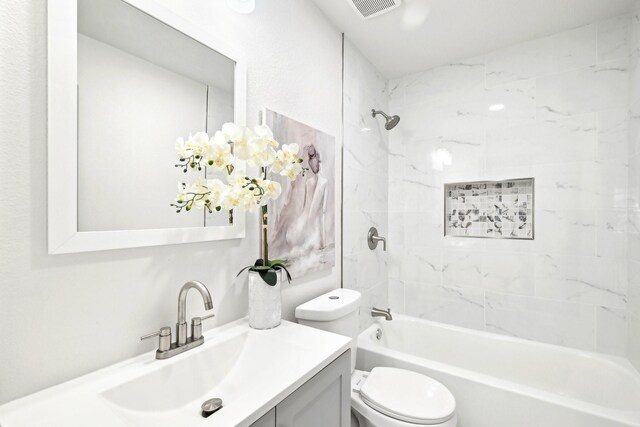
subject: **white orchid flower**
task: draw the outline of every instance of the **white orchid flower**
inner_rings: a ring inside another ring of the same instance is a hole
[[[248,164],[253,167],[266,167],[272,164],[276,159],[276,153],[271,146],[267,146],[261,150],[253,150],[251,156],[248,160]]]
[[[202,157],[205,153],[209,144],[209,139],[208,135],[204,132],[199,132],[194,135],[190,135],[188,140],[186,143],[186,147],[190,150],[193,155]]]
[[[223,124],[221,131],[224,138],[225,142],[234,142],[242,138],[246,129],[231,122],[227,123]]]
[[[261,188],[263,189],[264,193],[260,201],[260,205],[265,206],[269,200],[275,200],[281,195],[282,189],[281,185],[276,181],[265,180],[261,184]]]
[[[273,148],[278,148],[279,144],[274,138],[273,134],[271,130],[268,126],[264,125],[254,127],[254,138],[257,142],[265,147],[269,146]]]
[[[217,207],[221,205],[226,195],[230,190],[230,186],[229,186],[218,179],[210,179],[206,181],[206,186],[210,194],[207,196],[207,200],[212,208]]]
[[[175,147],[176,153],[179,159],[185,159],[189,158],[191,154],[190,153],[188,148],[185,142],[184,138],[180,137],[176,141]]]
[[[229,190],[225,195],[222,201],[222,206],[227,209],[241,208],[250,211],[254,211],[257,207],[257,201],[255,196],[252,191],[242,187],[243,186],[232,185]]]
[[[194,197],[192,205],[197,208],[204,208],[207,204],[209,190],[206,179],[200,179],[193,184],[188,188],[188,192],[196,194],[201,196]],[[192,197],[192,195],[189,196]]]
[[[291,181],[295,181],[296,177],[301,174],[303,170],[301,165],[297,162],[293,162],[286,165],[282,171],[281,170],[280,175],[285,176]]]
[[[217,167],[218,169],[222,169],[233,163],[233,156],[230,145],[219,138],[213,137],[207,147],[207,151],[204,156],[208,165]],[[216,135],[218,135],[217,131]]]
[[[231,174],[227,176],[227,181],[231,186],[236,187],[241,187],[245,186],[248,182],[247,181],[247,177],[245,173],[241,171],[237,170],[236,170],[231,173]]]
[[[252,132],[248,129],[234,124],[235,123],[225,123],[222,128],[222,135],[225,141],[234,145],[234,153],[240,160],[248,160],[252,155],[251,143],[253,136]]]
[[[271,165],[271,170],[270,168],[271,173],[279,173],[284,169],[285,165],[283,161],[278,158],[278,155],[276,155],[276,159],[274,161]]]
[[[298,144],[292,143],[294,144],[283,144],[282,148],[282,152],[283,160],[286,162],[292,162],[297,160],[297,155],[299,151],[299,147]]]

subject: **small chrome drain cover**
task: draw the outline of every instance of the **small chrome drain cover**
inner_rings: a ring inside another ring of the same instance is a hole
[[[218,398],[213,398],[205,401],[201,406],[202,412],[202,416],[206,418],[222,408],[223,404],[222,399]]]

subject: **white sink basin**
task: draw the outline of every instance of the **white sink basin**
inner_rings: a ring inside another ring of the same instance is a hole
[[[265,331],[251,330],[245,319],[205,332],[205,344],[167,360],[156,360],[152,352],[10,403],[0,407],[0,425],[4,427],[65,425],[63,426],[178,426],[205,425],[226,426],[249,425],[349,348],[350,339],[285,321],[277,328]],[[201,416],[201,404],[214,396],[223,399],[223,408],[206,419]]]
[[[241,334],[191,354],[187,354],[179,360],[168,360],[164,366],[105,391],[100,395],[111,403],[123,409],[134,411],[154,413],[178,409],[198,400],[205,401],[210,393],[215,393],[211,397],[225,397],[235,395],[240,391],[234,384],[250,375],[261,375],[260,364],[247,363],[240,358],[244,354],[253,354],[256,350],[256,340],[249,340],[249,333],[245,331]]]

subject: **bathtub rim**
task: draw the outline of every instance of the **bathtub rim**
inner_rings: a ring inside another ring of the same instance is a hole
[[[470,379],[497,388],[556,405],[560,405],[596,416],[605,416],[615,421],[635,426],[640,426],[640,410],[628,410],[601,405],[573,397],[560,394],[475,371],[407,353],[378,344],[374,334],[381,326],[384,332],[384,324],[382,320],[376,319],[374,323],[361,332],[357,338],[357,349],[388,356],[411,365],[416,365],[442,372],[448,375]],[[458,326],[410,316],[394,314],[394,319],[416,323],[421,323],[438,328],[453,331],[467,335],[477,335],[488,339],[512,342],[538,348],[549,348],[570,354],[575,354],[602,362],[614,369],[630,375],[640,389],[640,374],[630,362],[625,358],[576,349],[483,331]],[[357,351],[357,368],[360,369],[359,362],[363,352]]]

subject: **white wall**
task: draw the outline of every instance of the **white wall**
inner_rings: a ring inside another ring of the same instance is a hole
[[[356,289],[362,293],[360,316],[360,328],[365,329],[372,321],[370,314],[372,305],[386,310],[388,299],[387,272],[388,252],[383,252],[381,243],[374,252],[367,247],[367,234],[370,227],[375,226],[381,236],[388,236],[388,196],[387,192],[388,170],[388,132],[384,127],[383,117],[372,118],[371,113],[372,108],[388,111],[387,81],[356,48],[347,38],[344,49],[344,229],[344,274],[343,283],[345,288]]]
[[[626,355],[626,316],[627,298],[626,265],[627,112],[628,106],[628,45],[631,16],[623,16],[539,39],[394,80],[390,84],[390,111],[403,117],[398,128],[390,133],[389,233],[391,250],[389,296],[391,306],[415,316],[550,343],[620,355]],[[443,238],[443,183],[518,178],[536,177],[535,241]],[[451,165],[439,165],[433,156],[439,149],[447,150],[454,160]],[[489,105],[505,104],[503,111],[490,112]]]
[[[247,238],[241,240],[68,255],[48,256],[46,250],[46,168],[47,146],[46,123],[46,1],[4,0],[0,8],[0,223],[0,403],[74,377],[154,348],[154,342],[139,342],[140,335],[175,323],[177,294],[180,286],[189,279],[201,279],[212,291],[216,316],[206,327],[225,323],[245,315],[247,296],[241,281],[234,281],[235,273],[258,257],[258,235],[257,218],[248,217]],[[259,109],[268,107],[334,135],[339,141],[341,128],[341,36],[309,0],[258,1],[255,13],[246,17],[229,11],[223,1],[193,2],[162,0],[163,4],[236,47],[248,60],[248,117],[250,126],[257,124]],[[291,319],[296,304],[340,285],[340,256],[339,250],[336,268],[300,281],[283,289],[284,316]],[[191,315],[203,314],[202,303],[190,296],[189,311]]]
[[[628,236],[628,281],[629,287],[628,291],[629,297],[628,316],[628,350],[629,358],[640,371],[640,4],[633,13],[630,49],[630,105],[628,150],[629,156],[629,185]]]

